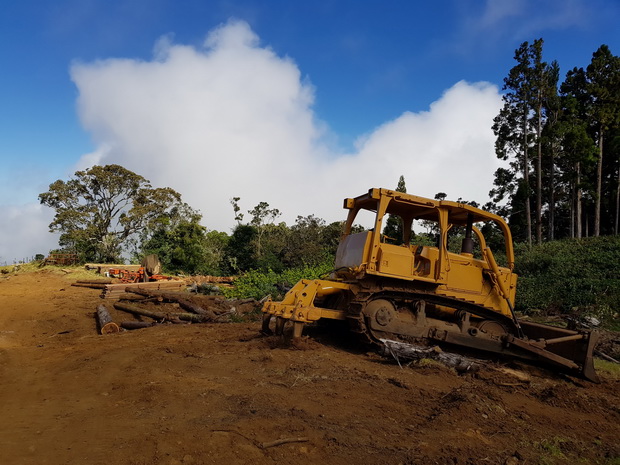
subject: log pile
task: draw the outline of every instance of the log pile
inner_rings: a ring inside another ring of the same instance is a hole
[[[208,321],[204,316],[191,313],[169,313],[149,310],[138,306],[120,303],[115,303],[113,308],[139,316],[144,316],[160,322],[168,321],[175,323],[185,321],[197,323]]]
[[[216,322],[230,322],[234,316],[241,315],[255,311],[261,304],[253,299],[234,299],[228,300],[221,296],[194,295],[187,292],[173,292],[167,289],[157,289],[154,285],[164,283],[138,283],[136,284],[122,284],[113,286],[121,286],[121,300],[113,305],[114,310],[132,315],[137,319],[121,321],[117,326],[123,329],[140,329],[164,323],[181,324]],[[112,321],[112,317],[108,318],[97,316],[106,324]],[[103,326],[100,322],[99,327]]]
[[[170,281],[159,281],[143,283],[134,283],[108,284],[104,286],[101,296],[104,299],[119,299],[126,291],[126,289],[134,289],[163,290],[182,290],[186,285],[184,281],[176,280],[172,280]]]

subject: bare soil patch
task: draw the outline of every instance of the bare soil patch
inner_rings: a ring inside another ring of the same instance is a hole
[[[253,464],[542,464],[620,464],[620,381],[607,374],[600,385],[567,378],[523,365],[485,367],[477,373],[462,375],[435,363],[401,367],[361,348],[347,335],[319,327],[310,331],[310,337],[294,344],[259,335],[259,323],[167,325],[103,336],[97,334],[94,312],[101,301],[98,290],[71,287],[71,275],[44,271],[13,275],[0,279],[0,397],[3,401],[3,420],[0,424],[0,456],[5,464]]]

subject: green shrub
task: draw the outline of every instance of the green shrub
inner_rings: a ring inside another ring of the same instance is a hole
[[[315,279],[331,271],[333,267],[331,260],[316,266],[307,266],[296,268],[288,269],[278,273],[271,270],[264,272],[252,270],[240,275],[235,281],[235,287],[223,290],[224,294],[227,298],[252,298],[259,300],[268,295],[275,300],[281,299],[287,290],[295,284],[301,279]]]
[[[529,313],[539,310],[552,313],[568,313],[589,314],[603,320],[606,324],[611,324],[620,310],[620,283],[618,267],[620,263],[620,237],[616,236],[547,242],[529,249],[521,244],[516,247],[516,256],[515,271],[519,275],[516,306],[518,310]]]

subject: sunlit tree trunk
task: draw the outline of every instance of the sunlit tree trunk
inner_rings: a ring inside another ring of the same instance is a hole
[[[597,166],[597,185],[596,190],[595,209],[594,226],[594,230],[593,235],[596,237],[600,235],[600,218],[601,208],[602,186],[602,178],[603,156],[603,129],[601,124],[599,135],[599,156]]]
[[[580,162],[576,162],[576,186],[575,184],[576,193],[575,206],[576,210],[575,215],[576,219],[575,223],[576,231],[576,238],[580,239],[582,236],[582,194],[580,185],[581,181],[581,175]]]

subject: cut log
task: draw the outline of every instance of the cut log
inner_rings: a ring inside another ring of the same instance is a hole
[[[119,303],[115,303],[113,308],[137,315],[145,316],[160,321],[165,321],[178,322],[178,320],[200,323],[205,321],[203,316],[189,313],[172,313],[156,312],[148,310],[132,305]]]
[[[123,321],[120,323],[120,327],[124,329],[130,330],[139,329],[150,327],[157,325],[157,323],[155,322],[139,321]]]
[[[78,287],[82,287],[96,289],[105,289],[106,284],[95,284],[83,283],[75,282],[77,283],[72,283],[71,286]]]
[[[384,346],[380,352],[384,356],[391,356],[400,364],[400,360],[409,361],[417,361],[425,358],[435,360],[455,369],[460,372],[472,371],[476,371],[480,368],[480,364],[472,359],[456,354],[441,351],[438,347],[423,347],[392,340],[380,339]]]
[[[218,317],[213,311],[204,308],[176,294],[160,291],[137,288],[126,287],[126,292],[134,293],[149,298],[161,298],[169,301],[178,303],[180,307],[191,312],[204,317],[202,321],[213,321]]]
[[[96,314],[99,330],[101,334],[106,334],[117,333],[121,330],[118,325],[112,321],[112,318],[107,308],[103,305],[98,305]]]
[[[152,300],[140,295],[129,293],[123,293],[118,296],[118,300],[137,302],[143,302]],[[154,299],[159,301],[163,301],[163,299],[159,300],[160,299]]]
[[[114,282],[110,279],[96,279],[92,280],[80,280],[76,281],[76,283],[83,284],[111,284]]]

